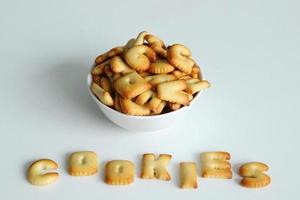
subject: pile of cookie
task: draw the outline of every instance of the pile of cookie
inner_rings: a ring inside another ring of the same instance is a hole
[[[138,34],[137,38],[129,40],[125,46],[116,47],[101,55],[96,58],[94,67],[91,72],[92,76],[92,82],[90,88],[94,95],[104,104],[120,112],[130,115],[136,115],[140,116],[149,115],[155,115],[168,112],[179,109],[183,106],[188,106],[196,94],[201,90],[210,87],[210,83],[202,78],[200,67],[191,56],[191,51],[185,46],[181,44],[174,44],[167,47],[162,40],[153,35],[144,31]]]
[[[201,153],[201,177],[206,178],[232,179],[233,174],[230,159],[231,157],[230,153],[221,151],[216,151],[214,152],[205,152]],[[152,153],[145,153],[142,158],[140,179],[157,179],[167,181],[171,181],[171,176],[167,168],[173,156],[169,154],[161,154],[158,156]],[[135,167],[134,163],[128,160],[111,160],[105,163],[105,182],[110,185],[127,185],[134,182],[135,171]],[[99,160],[97,154],[91,151],[81,151],[72,153],[69,157],[68,168],[69,175],[74,176],[88,176],[96,174],[99,170]],[[264,187],[270,184],[271,180],[270,176],[264,173],[268,170],[268,166],[266,164],[259,162],[249,162],[241,165],[239,169],[239,175],[242,177],[241,181],[241,185],[248,188],[259,188]],[[41,159],[32,163],[27,170],[27,178],[30,183],[34,185],[47,185],[54,182],[58,179],[59,174],[53,170],[58,169],[58,165],[55,161],[48,159]],[[197,177],[196,162],[180,162],[179,167],[180,184],[179,187],[183,189],[194,189],[198,187],[198,179]],[[47,171],[45,174],[45,170],[52,170],[52,172]]]

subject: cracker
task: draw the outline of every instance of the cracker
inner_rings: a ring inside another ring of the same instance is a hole
[[[103,89],[111,94],[112,94],[112,91],[110,79],[108,77],[102,76],[104,77],[101,77],[100,81],[100,85]]]
[[[187,74],[179,70],[174,70],[171,74],[175,76],[175,77],[179,79],[180,78],[187,75]]]
[[[135,71],[130,73],[129,73],[120,78],[115,81],[114,82],[114,87],[116,90],[122,97],[130,99],[135,97],[147,90],[151,88],[151,85],[143,78],[136,72]]]
[[[89,176],[94,174],[98,172],[98,158],[96,153],[91,151],[83,151],[79,152],[75,152],[70,155],[68,163],[68,171],[71,176]]]
[[[142,93],[138,96],[136,97],[135,102],[140,105],[144,105],[150,100],[154,93],[154,91],[150,90],[148,90]]]
[[[134,115],[138,116],[149,115],[150,113],[150,108],[149,108],[146,106],[142,106],[137,104],[129,99],[125,99],[121,97],[119,97],[120,106],[123,113],[130,115]]]
[[[190,78],[192,79],[188,79],[186,80],[187,86],[187,87],[186,91],[191,94],[194,94],[206,88],[209,88],[210,87],[210,83],[208,81],[204,80],[201,81],[200,79]]]
[[[107,52],[103,54],[98,56],[95,61],[96,64],[99,64],[113,57],[113,56],[120,55],[121,55],[124,49],[124,47],[117,47],[113,48]]]
[[[92,82],[97,83],[95,84],[100,85],[101,83],[101,76],[99,75],[92,75]]]
[[[160,83],[176,80],[176,77],[174,75],[168,74],[160,74],[158,75],[146,76],[145,79],[147,81],[153,86],[155,86]]]
[[[113,106],[113,100],[110,94],[98,85],[96,83],[92,83],[91,88],[91,90],[98,99],[104,104],[108,106]]]
[[[114,160],[108,162],[105,167],[105,181],[107,184],[114,185],[126,185],[131,184],[134,180],[134,165],[131,161],[123,160]]]
[[[92,72],[93,75],[100,75],[104,73],[104,69],[106,65],[107,66],[110,65],[111,59],[109,59],[93,67]]]
[[[157,86],[158,98],[163,100],[184,105],[189,105],[189,96],[187,93],[183,92],[187,87],[187,85],[185,81],[183,80],[176,80],[174,81],[166,82],[158,84]]]
[[[134,46],[134,44],[136,40],[133,38],[129,40],[128,41],[125,46],[124,49],[123,53],[124,52],[125,54],[128,50],[129,49]]]
[[[230,154],[227,152],[205,152],[201,154],[201,161],[202,177],[207,178],[214,178],[231,179],[232,177],[231,165],[228,160],[230,160]]]
[[[155,158],[155,155],[150,153],[148,153],[143,155],[142,166],[141,178],[146,179],[152,179],[154,178],[162,180],[167,180],[167,181],[171,179],[171,177],[168,172],[166,168],[172,157],[171,155],[167,154],[160,154],[158,158]]]
[[[239,169],[239,174],[243,177],[241,181],[241,185],[245,187],[252,188],[259,188],[264,187],[270,184],[271,180],[270,176],[267,175],[262,172],[264,172],[268,171],[269,167],[265,164],[260,162],[250,162],[242,165]]]
[[[171,72],[174,71],[175,67],[172,65],[167,62],[169,61],[163,60],[156,60],[156,61],[150,64],[150,68],[147,70],[153,74],[166,74]]]
[[[151,90],[148,90],[138,96],[135,100],[136,103],[142,106],[146,106],[149,107],[154,114],[158,114],[161,113],[166,104],[166,102],[158,98],[156,92],[155,92]]]
[[[117,111],[122,112],[120,103],[119,98],[119,94],[117,93],[115,93],[114,102],[114,107]]]
[[[112,77],[112,81],[114,81],[122,77],[123,76],[119,73],[114,73]]]
[[[141,32],[140,32],[134,42],[133,46],[142,45],[144,43],[145,37],[148,33],[149,32],[143,31]]]
[[[202,80],[202,74],[199,66],[195,63],[193,67],[192,68],[191,76],[194,78],[198,78],[198,79]]]
[[[124,62],[120,56],[114,56],[111,61],[111,68],[114,73],[122,73],[120,74],[124,75],[128,73],[135,71],[132,69]]]
[[[171,110],[178,110],[181,106],[181,104],[174,103],[168,102],[168,105]]]
[[[45,170],[53,170],[58,169],[58,165],[55,161],[48,159],[41,159],[32,163],[29,167],[27,171],[27,179],[31,184],[35,185],[42,186],[50,184],[54,182],[58,179],[59,175],[57,172],[45,172]]]
[[[179,44],[175,44],[169,47],[168,46],[167,54],[167,58],[170,63],[180,70],[188,74],[190,74],[192,71],[192,67],[194,66],[194,62],[193,59],[190,58],[191,54],[190,50],[186,47],[183,45]]]
[[[197,178],[196,168],[196,164],[193,162],[181,162],[180,165],[180,188],[185,189],[194,189],[198,187]]]
[[[125,56],[125,60],[128,65],[132,68],[138,71],[146,71],[150,66],[150,62],[152,62],[156,60],[156,55],[154,51],[152,49],[145,45],[139,45],[131,48],[126,52]]]
[[[150,48],[151,48],[161,57],[166,58],[167,56],[167,52],[164,42],[162,40],[155,36],[150,34],[147,34],[144,38],[149,44]]]

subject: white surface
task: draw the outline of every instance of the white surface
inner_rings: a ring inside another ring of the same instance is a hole
[[[123,113],[117,111],[109,107],[104,104],[94,95],[90,89],[91,84],[92,80],[92,75],[88,73],[87,80],[87,87],[90,95],[96,103],[105,116],[117,125],[126,129],[129,131],[138,132],[150,132],[161,131],[168,128],[173,127],[173,122],[178,121],[183,121],[195,106],[196,103],[199,103],[199,98],[203,92],[201,91],[195,95],[193,99],[190,103],[189,106],[185,106],[175,111],[158,115],[146,116],[135,116],[127,115]]]
[[[1,101],[0,108],[1,160],[0,199],[116,199],[120,198],[124,199],[237,199],[299,199],[299,177],[299,125],[300,113],[299,76],[300,26],[299,1],[259,0],[243,1],[239,0],[151,1],[31,1],[0,1],[0,52],[1,70],[0,77]],[[125,131],[114,125],[101,114],[86,89],[85,79],[88,67],[97,55],[113,46],[122,44],[142,30],[147,30],[159,36],[169,44],[176,42],[186,44],[203,67],[206,77],[213,86],[202,95],[199,103],[184,122],[174,122],[172,129],[158,133],[138,134]],[[134,161],[139,174],[141,154],[146,152],[169,153],[174,155],[169,169],[173,179],[169,182],[142,180],[136,176],[135,184],[124,187],[106,186],[102,179],[104,162],[114,159],[128,159]],[[208,150],[225,150],[231,152],[235,178],[231,180],[211,180],[199,178],[199,189],[184,191],[178,188],[178,162],[183,161],[196,161],[199,168],[199,153]],[[60,180],[50,186],[42,188],[31,186],[24,178],[26,168],[29,162],[42,157],[54,159],[60,164]],[[272,178],[272,184],[265,189],[251,190],[240,187],[238,183],[239,177],[236,172],[240,163],[253,160],[262,161],[270,166],[269,174]],[[65,170],[67,154],[78,150],[92,150],[97,152],[101,161],[100,174],[91,177],[75,178],[68,175]]]

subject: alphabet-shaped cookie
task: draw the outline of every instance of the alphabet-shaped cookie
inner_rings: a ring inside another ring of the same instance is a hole
[[[242,165],[239,170],[239,174],[244,178],[241,181],[241,185],[245,187],[252,188],[259,188],[264,187],[270,184],[271,180],[270,176],[269,176],[263,173],[267,171],[268,171],[269,167],[265,164],[260,162],[250,162]]]
[[[141,178],[144,179],[151,179],[156,178],[161,180],[165,180],[167,181],[171,179],[171,177],[168,172],[166,168],[172,157],[171,155],[167,154],[160,154],[158,158],[155,158],[155,155],[150,153],[148,153],[143,155],[142,166]]]
[[[31,184],[35,185],[42,186],[50,184],[54,182],[58,179],[59,175],[57,172],[45,172],[45,171],[58,169],[58,165],[55,161],[48,159],[41,159],[32,163],[29,167],[27,171],[27,179]]]
[[[196,164],[193,162],[181,162],[180,165],[180,188],[185,189],[194,189],[198,187],[197,181]]]
[[[98,158],[96,153],[91,151],[83,151],[79,152],[75,152],[70,155],[68,165],[69,163],[68,170],[69,174],[72,176],[87,176],[92,175],[98,172],[98,167],[99,163]]]
[[[205,152],[201,154],[201,161],[202,177],[205,178],[214,178],[231,179],[232,177],[231,165],[229,161],[227,160],[230,160],[230,154],[227,152]]]
[[[134,165],[131,161],[123,160],[112,160],[107,163],[105,167],[105,182],[110,185],[127,185],[133,183],[134,179]]]

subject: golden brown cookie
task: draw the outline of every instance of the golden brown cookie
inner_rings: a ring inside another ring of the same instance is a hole
[[[169,62],[180,70],[188,74],[191,74],[192,70],[193,65],[194,67],[194,63],[193,59],[190,58],[191,54],[190,50],[186,47],[183,45],[179,44],[175,44],[169,47],[168,48],[167,53],[167,57]]]
[[[146,106],[142,106],[137,104],[129,99],[124,99],[126,98],[119,97],[120,106],[123,113],[130,115],[134,115],[138,116],[149,115],[151,110],[150,109],[150,108]]]
[[[264,172],[268,171],[269,167],[265,164],[260,162],[250,162],[242,165],[239,170],[239,173],[243,178],[241,182],[241,185],[245,187],[252,188],[259,188],[264,187],[270,184],[271,180],[271,178],[267,175],[262,172]]]
[[[113,106],[113,100],[110,94],[98,85],[96,83],[92,83],[91,86],[91,90],[98,99],[104,104],[108,106]]]
[[[95,61],[96,64],[99,64],[113,57],[114,56],[121,55],[124,49],[124,47],[116,47],[114,48],[113,48],[107,52],[103,54],[98,56]]]
[[[32,184],[41,186],[50,184],[54,182],[58,179],[59,175],[57,172],[44,172],[47,170],[54,170],[58,169],[58,165],[55,161],[48,159],[41,159],[32,163],[29,167],[27,171],[27,180]]]
[[[168,101],[174,103],[185,105],[189,105],[190,100],[188,99],[190,98],[188,94],[182,91],[185,90],[187,87],[187,85],[185,81],[183,80],[174,80],[176,81],[171,81],[158,84],[157,87],[158,98],[162,100]]]
[[[231,179],[232,177],[231,165],[229,161],[227,160],[230,160],[230,154],[227,152],[205,152],[201,154],[201,159],[202,177],[205,178],[214,178]]]
[[[167,52],[164,42],[162,40],[155,36],[150,34],[147,34],[144,38],[149,44],[150,48],[152,48],[160,57],[165,58],[167,57]]]
[[[185,189],[194,189],[198,187],[197,181],[196,164],[193,162],[181,162],[180,165],[180,188]]]
[[[156,60],[156,55],[154,51],[149,47],[145,45],[139,45],[131,48],[126,52],[125,56],[125,60],[128,65],[132,68],[138,71],[146,71],[150,66],[150,62],[152,62]]]
[[[172,157],[171,155],[167,154],[160,154],[158,158],[155,158],[155,155],[150,153],[148,153],[143,155],[142,166],[141,178],[146,179],[151,179],[156,178],[162,180],[170,180],[171,178],[166,168]]]
[[[175,67],[169,63],[167,62],[169,61],[163,60],[156,60],[156,61],[151,63],[149,68],[148,71],[153,74],[166,74],[171,72],[174,71]]]
[[[115,81],[114,82],[114,87],[119,94],[124,98],[131,99],[137,96],[147,90],[151,88],[151,85],[143,78],[136,72],[135,71],[130,73],[129,73],[120,78]]]
[[[107,184],[114,185],[126,185],[131,184],[134,180],[134,165],[131,161],[123,160],[114,160],[108,162],[105,167],[105,181]]]
[[[82,151],[80,152],[75,152],[71,154],[69,158],[69,162],[68,171],[71,176],[87,176],[92,175],[98,172],[98,157],[96,153],[91,151]]]

